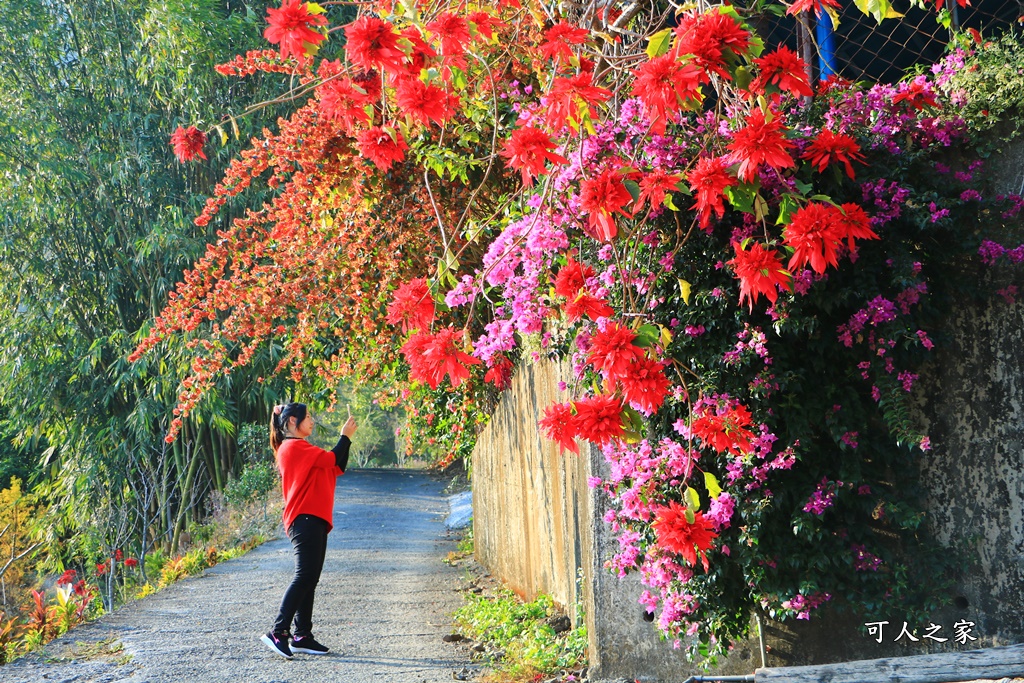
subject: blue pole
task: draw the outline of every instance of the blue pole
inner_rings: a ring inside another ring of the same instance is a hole
[[[817,17],[816,32],[816,38],[818,45],[819,79],[824,80],[830,76],[837,73],[835,49],[835,41],[832,23],[829,15],[824,11]]]

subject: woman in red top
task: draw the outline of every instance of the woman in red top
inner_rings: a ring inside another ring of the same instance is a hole
[[[328,451],[308,443],[305,439],[312,433],[314,422],[303,403],[290,403],[274,407],[270,425],[271,443],[282,480],[284,503],[284,526],[294,548],[295,572],[293,580],[285,593],[273,630],[260,639],[279,656],[291,659],[295,652],[310,654],[326,654],[330,649],[316,641],[312,633],[312,614],[315,592],[322,570],[326,552],[327,536],[332,527],[334,496],[337,477],[344,473],[348,460],[351,438],[357,427],[355,420],[350,416],[334,449]],[[289,632],[294,620],[294,636]]]

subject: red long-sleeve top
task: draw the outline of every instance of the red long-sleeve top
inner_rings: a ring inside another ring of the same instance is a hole
[[[318,447],[302,439],[291,438],[283,440],[276,453],[277,466],[281,475],[284,501],[283,521],[286,531],[299,514],[313,515],[328,522],[328,531],[333,528],[333,510],[336,479],[345,472],[338,465],[338,459],[335,453]],[[349,441],[346,436],[338,444]],[[347,447],[344,454],[347,461]]]

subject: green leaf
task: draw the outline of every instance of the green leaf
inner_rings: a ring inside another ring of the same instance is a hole
[[[688,510],[695,512],[700,510],[700,500],[698,492],[692,487],[687,487],[685,494],[686,501]]]
[[[724,194],[731,204],[738,210],[744,213],[754,213],[754,202],[757,195],[756,186],[744,183],[736,186],[725,187]]]
[[[779,209],[779,215],[775,223],[777,225],[785,225],[790,222],[792,214],[796,212],[801,207],[795,196],[791,194],[784,194],[781,199]]]
[[[645,51],[649,58],[653,59],[666,53],[670,47],[672,32],[672,28],[666,28],[654,34],[649,38],[647,47]]]
[[[704,472],[704,476],[705,486],[711,498],[715,499],[723,492],[716,477],[711,472]]]
[[[656,326],[648,324],[644,324],[637,330],[637,337],[633,344],[642,348],[647,348],[656,344],[660,337],[660,329]]]
[[[629,192],[632,197],[633,202],[635,202],[639,199],[640,193],[640,189],[638,184],[635,180],[627,180],[622,181],[624,185]]]

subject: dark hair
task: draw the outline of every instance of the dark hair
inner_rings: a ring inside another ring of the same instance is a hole
[[[271,413],[270,424],[270,443],[272,448],[275,452],[283,441],[285,437],[285,428],[290,418],[296,417],[296,424],[301,423],[305,418],[307,414],[307,408],[305,404],[293,402],[274,406]]]

